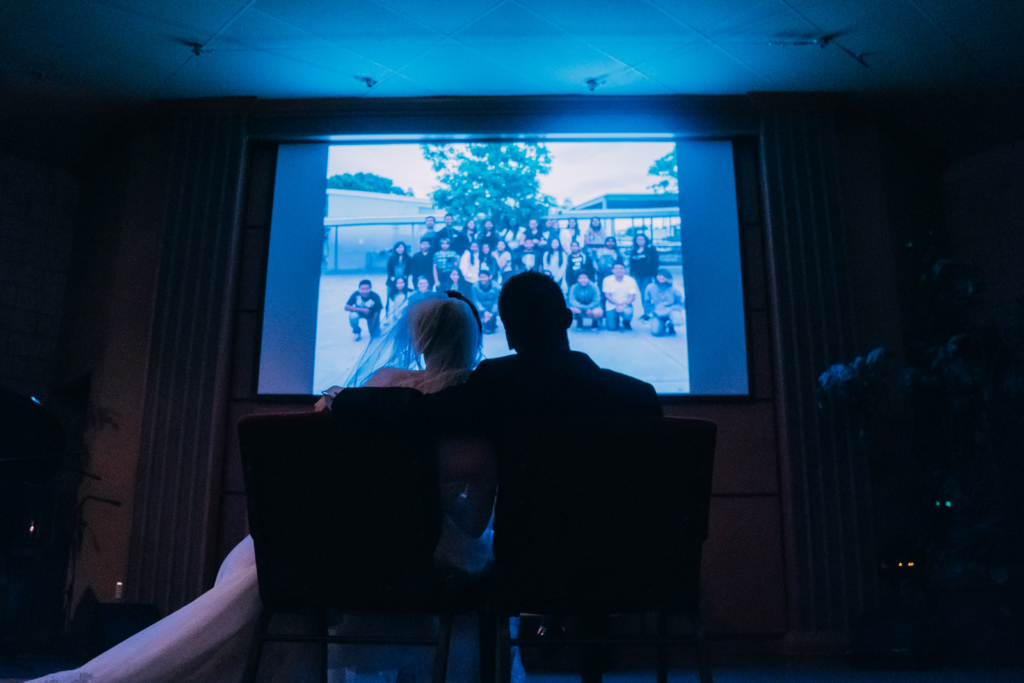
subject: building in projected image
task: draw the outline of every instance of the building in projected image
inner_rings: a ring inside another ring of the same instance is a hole
[[[324,256],[323,269],[327,272],[373,271],[383,268],[387,253],[396,242],[403,241],[411,245],[418,226],[423,223],[427,215],[433,215],[440,222],[445,212],[434,208],[430,199],[393,194],[328,188],[324,226]]]

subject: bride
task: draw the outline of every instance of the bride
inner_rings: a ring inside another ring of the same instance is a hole
[[[227,683],[241,680],[252,629],[261,610],[252,537],[248,536],[231,551],[220,567],[214,587],[187,605],[74,670],[52,674],[28,683]],[[389,333],[370,342],[345,386],[410,387],[427,394],[464,382],[480,359],[481,331],[476,311],[460,296],[439,294],[408,303]],[[435,552],[435,563],[453,573],[472,576],[482,573],[491,559],[491,517],[493,482],[488,467],[480,465],[490,457],[482,444],[450,441],[439,446],[439,468],[444,518],[442,534]],[[280,649],[281,656],[265,656],[259,677],[263,681],[294,681],[295,651],[303,648]],[[317,405],[317,409],[327,409],[340,387],[334,387]]]

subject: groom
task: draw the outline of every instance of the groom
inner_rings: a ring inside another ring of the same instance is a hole
[[[662,409],[654,388],[649,384],[623,374],[600,368],[586,354],[570,350],[567,332],[573,321],[572,313],[567,307],[560,287],[548,275],[526,271],[508,279],[499,296],[499,314],[505,328],[508,345],[517,354],[482,361],[464,385],[455,386],[433,395],[424,396],[422,410],[435,423],[451,422],[451,416],[462,416],[485,429],[498,421],[523,418],[548,420],[613,416],[662,416]]]

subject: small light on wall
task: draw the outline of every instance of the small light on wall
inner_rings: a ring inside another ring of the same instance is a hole
[[[123,597],[123,583],[119,581],[115,585],[115,600],[121,600]]]
[[[908,567],[912,567],[914,566],[914,562],[909,562],[908,565]]]

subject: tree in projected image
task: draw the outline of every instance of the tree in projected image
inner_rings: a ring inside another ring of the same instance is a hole
[[[338,175],[333,175],[328,178],[327,185],[328,189],[354,190],[359,191],[408,196],[414,196],[411,188],[407,191],[395,185],[392,179],[384,177],[371,173],[364,173],[360,172],[354,174],[346,173]]]
[[[648,171],[649,175],[662,178],[661,180],[648,187],[658,193],[674,193],[678,192],[678,170],[675,147],[672,151],[664,156],[654,161]]]
[[[424,156],[438,175],[439,188],[429,195],[436,207],[449,211],[463,221],[482,214],[494,221],[496,225],[507,225],[510,219],[515,218],[519,225],[526,225],[531,218],[541,220],[556,203],[555,198],[540,192],[539,176],[549,174],[552,159],[544,144],[481,144],[462,145],[422,145]]]

